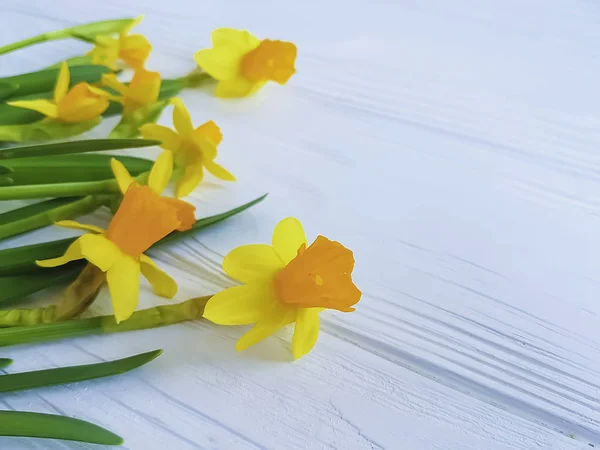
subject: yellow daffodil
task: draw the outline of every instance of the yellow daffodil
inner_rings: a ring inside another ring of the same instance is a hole
[[[69,89],[70,79],[70,73],[67,63],[63,62],[61,66],[54,91],[53,101],[44,99],[15,101],[8,103],[12,106],[33,110],[41,113],[50,118],[67,123],[76,123],[88,121],[99,117],[109,107],[109,101],[106,92],[102,90],[89,85],[88,83],[82,82]]]
[[[261,341],[283,326],[296,322],[292,343],[293,356],[297,359],[308,353],[317,341],[320,325],[319,313],[326,308],[347,312],[354,311],[353,306],[361,299],[361,291],[354,285],[351,276],[354,265],[353,253],[339,243],[319,235],[309,247],[301,224],[296,218],[286,218],[277,225],[273,233],[272,246],[259,244],[242,246],[231,251],[224,259],[223,268],[228,275],[245,284],[227,289],[213,296],[206,305],[204,317],[215,323],[223,325],[233,325],[256,324],[237,342],[236,349],[241,351]]]
[[[152,49],[151,45],[146,37],[140,34],[129,34],[132,28],[141,22],[144,16],[140,16],[127,27],[123,29],[117,38],[106,35],[101,35],[96,38],[96,46],[88,54],[92,59],[92,64],[104,65],[113,70],[117,70],[117,60],[121,60],[128,66],[134,69],[143,67]]]
[[[149,175],[147,184],[156,194],[160,195],[164,190],[168,184],[171,178],[173,170],[173,154],[170,152],[163,152],[157,159]],[[189,203],[178,199],[161,196],[161,201],[169,204],[177,209],[177,216],[181,223],[177,230],[184,231],[191,229],[196,220],[195,217],[195,207]],[[130,174],[124,165],[114,157],[111,161],[111,169],[119,185],[121,192],[125,195],[130,187],[139,185]]]
[[[173,152],[176,165],[184,170],[182,175],[176,186],[176,197],[182,197],[189,195],[198,185],[202,181],[204,168],[216,177],[226,181],[235,181],[235,177],[225,169],[214,161],[217,156],[217,147],[222,139],[222,134],[218,126],[212,121],[207,122],[195,129],[189,113],[181,99],[175,98],[170,101],[174,104],[173,115],[173,123],[176,131],[166,127],[154,124],[146,124],[139,129],[144,139],[155,139],[163,142],[161,146],[167,151]]]
[[[59,226],[90,232],[78,238],[61,257],[36,262],[40,267],[56,267],[75,260],[85,259],[106,273],[116,321],[120,322],[129,318],[137,306],[140,288],[139,283],[140,272],[149,281],[157,295],[172,298],[177,292],[177,283],[158,267],[144,252],[155,243],[175,230],[189,229],[194,222],[193,207],[175,199],[169,199],[160,196],[158,192],[164,188],[172,170],[172,161],[167,157],[157,160],[150,174],[149,183],[153,186],[142,186],[128,178],[127,170],[118,163],[112,163],[121,189],[126,191],[124,197],[107,230],[91,225],[82,224],[69,220],[57,222]]]
[[[128,85],[118,81],[114,74],[104,74],[102,77],[102,84],[118,92],[119,96],[110,96],[111,100],[117,101],[123,104],[124,115],[130,114],[139,109],[153,104],[158,100],[161,84],[161,78],[159,73],[148,71],[142,68],[138,68],[135,72],[131,81]]]
[[[280,84],[285,84],[296,71],[294,66],[297,54],[297,49],[293,43],[266,39],[260,40],[247,31],[228,28],[220,28],[213,31],[212,36],[212,48],[198,51],[194,57],[198,65],[212,77],[219,81],[216,90],[217,97],[242,97],[250,95],[258,91],[268,81],[274,81]]]

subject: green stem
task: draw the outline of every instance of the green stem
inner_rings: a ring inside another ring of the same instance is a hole
[[[47,34],[43,34],[29,38],[1,47],[0,48],[0,55],[8,53],[28,46],[48,41],[49,40]]]
[[[197,68],[184,77],[177,78],[175,81],[181,82],[185,88],[194,88],[199,86],[203,84],[208,81],[213,80],[213,78],[207,73],[202,71],[201,69]]]
[[[60,301],[55,305],[29,309],[19,308],[4,310],[0,310],[0,327],[12,327],[24,325],[32,325],[52,323],[58,321],[71,319],[83,313],[93,302],[100,290],[106,278],[105,274],[95,266],[88,264],[81,272],[75,281],[69,285]]]
[[[91,195],[59,207],[19,220],[0,225],[0,240],[32,230],[53,224],[57,221],[70,219],[93,212],[95,210],[106,202],[111,199],[111,196],[105,195]]]
[[[0,347],[39,342],[45,342],[93,334],[106,334],[139,330],[161,327],[186,321],[200,320],[204,312],[204,307],[211,296],[205,296],[191,299],[181,303],[163,305],[143,310],[137,311],[127,320],[117,324],[113,315],[101,316],[82,319],[75,319],[54,323],[29,326],[22,326],[0,329]]]
[[[47,184],[0,187],[0,200],[15,200],[57,197],[73,197],[100,194],[114,194],[120,192],[118,183],[116,179],[98,181]],[[145,172],[134,178],[141,184],[145,184],[149,173]]]

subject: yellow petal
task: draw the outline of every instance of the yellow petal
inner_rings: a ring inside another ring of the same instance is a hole
[[[68,263],[75,260],[83,259],[84,257],[81,252],[81,248],[79,240],[82,238],[79,238],[70,245],[67,249],[64,255],[60,257],[43,260],[36,261],[36,264],[41,267],[47,268],[60,266]]]
[[[67,62],[63,62],[61,65],[58,76],[54,91],[54,101],[57,105],[63,99],[68,91],[70,82],[70,74]]]
[[[127,91],[127,86],[119,81],[116,76],[117,75],[111,74],[103,74],[101,80],[102,85],[106,86],[118,92],[119,94],[124,95]]]
[[[201,182],[203,178],[203,165],[196,163],[188,165],[186,168],[183,175],[177,184],[176,189],[176,197],[180,198],[189,195]]]
[[[296,309],[285,309],[280,307],[276,307],[267,315],[260,319],[252,329],[240,338],[236,345],[236,350],[241,351],[261,341],[271,335],[279,329],[286,325],[295,321],[297,313]]]
[[[148,71],[142,68],[137,68],[125,94],[124,105],[125,110],[132,111],[140,107],[152,104],[157,101],[160,90],[161,82],[160,74],[157,72]]]
[[[264,81],[251,81],[241,76],[239,76],[234,78],[220,81],[216,87],[215,96],[223,98],[229,98],[246,97],[254,94],[264,86],[266,82]]]
[[[54,118],[58,118],[58,109],[57,105],[47,100],[24,100],[20,101],[7,102],[11,106],[33,110],[41,113],[49,117]]]
[[[240,65],[242,58],[249,52],[256,48],[260,44],[260,40],[252,35],[247,31],[237,30],[229,28],[221,28],[213,31],[212,38],[213,48],[198,51],[194,56],[196,63],[212,77],[218,80],[225,80],[234,78],[239,75]]]
[[[222,325],[241,325],[254,323],[258,321],[273,308],[277,301],[274,295],[271,284],[263,282],[229,288],[218,293],[211,298],[206,305],[203,316],[214,323]]]
[[[152,168],[148,180],[148,185],[152,190],[158,194],[161,194],[168,184],[171,178],[173,171],[173,152],[166,150],[159,155]]]
[[[132,315],[136,308],[139,300],[140,280],[140,263],[133,258],[127,255],[122,255],[107,272],[107,281],[111,295],[115,319],[117,323],[127,319]]]
[[[226,255],[223,261],[223,269],[229,276],[243,283],[248,283],[267,280],[271,281],[280,270],[285,266],[276,254],[271,246],[263,244],[255,244],[253,245],[246,245],[236,248]]]
[[[68,123],[76,123],[88,121],[98,117],[109,107],[109,101],[104,93],[100,96],[90,90],[90,86],[86,83],[82,82],[77,84],[69,91],[58,105],[58,118]]]
[[[173,114],[173,123],[178,133],[183,136],[191,134],[194,130],[193,124],[189,112],[180,98],[172,98],[170,102],[174,105]]]
[[[201,50],[195,53],[194,58],[199,67],[206,72],[213,78],[217,80],[225,80],[238,77],[240,64],[245,53],[232,49],[226,48],[214,49],[207,49]]]
[[[195,130],[188,136],[190,138],[197,150],[197,151],[201,153],[204,160],[212,160],[216,158],[218,153],[217,148],[217,144],[211,139],[206,135]]]
[[[153,288],[154,293],[157,295],[168,298],[173,298],[176,294],[178,290],[178,286],[174,280],[157,266],[152,259],[143,254],[140,257],[140,261],[141,271],[145,278],[149,281]]]
[[[298,359],[310,352],[317,341],[320,329],[320,322],[319,313],[322,308],[300,308],[298,310],[295,328],[292,341],[292,350],[294,358]]]
[[[273,247],[276,253],[279,257],[286,265],[297,256],[299,248],[303,245],[307,245],[307,242],[304,230],[299,220],[292,217],[288,217],[279,222],[275,228],[273,233],[272,242]]]
[[[105,232],[105,230],[99,227],[92,225],[86,224],[82,224],[78,222],[71,220],[63,220],[61,221],[55,222],[56,225],[65,228],[80,230],[95,233],[101,234]]]
[[[112,158],[111,161],[111,168],[119,186],[120,191],[124,194],[126,193],[129,187],[134,181],[130,174],[126,168],[118,159]]]
[[[164,126],[153,124],[146,124],[139,128],[143,139],[156,140],[161,141],[162,143],[161,147],[167,150],[176,151],[182,146],[182,140],[176,132]]]
[[[194,130],[194,134],[199,134],[203,135],[207,137],[216,145],[220,144],[223,138],[222,132],[218,126],[215,122],[211,120],[203,124]]]
[[[104,272],[108,271],[121,257],[123,253],[117,246],[103,235],[91,234],[87,234],[82,236],[78,239],[81,247],[81,252],[84,258]]]
[[[236,48],[240,53],[246,53],[258,47],[261,41],[256,37],[246,30],[239,30],[231,28],[223,27],[214,30],[211,35],[211,40],[214,48],[230,47]]]
[[[220,179],[227,181],[236,181],[235,176],[229,172],[224,168],[218,164],[213,161],[205,160],[204,165],[209,172],[214,176]]]
[[[136,69],[144,66],[145,62],[152,50],[152,46],[146,37],[140,34],[123,36],[120,40],[120,44],[119,57],[130,67]]]
[[[116,62],[118,58],[119,48],[119,40],[108,36],[98,36],[96,39],[96,45],[87,55],[91,56],[91,62],[95,65],[103,65],[113,70],[117,70]]]

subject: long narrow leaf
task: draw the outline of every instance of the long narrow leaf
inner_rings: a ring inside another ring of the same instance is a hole
[[[110,160],[114,157],[119,159],[129,170],[138,171],[145,171],[150,169],[154,163],[152,160],[143,158],[119,155],[101,154],[72,154],[70,155],[42,156],[27,158],[4,159],[0,161],[0,167],[7,168],[12,171],[19,168],[45,167],[50,169],[59,167],[60,168],[86,169],[90,168],[99,167],[110,166]]]
[[[12,359],[4,358],[0,358],[0,369],[3,369],[9,366],[13,363],[13,361]]]
[[[8,98],[16,92],[17,92],[19,87],[18,84],[14,83],[15,82],[0,81],[0,100],[4,100]]]
[[[154,350],[118,360],[100,363],[42,370],[29,372],[5,375],[0,375],[0,392],[16,391],[68,383],[72,383],[104,377],[125,373],[143,365],[153,360],[162,354],[163,350]]]
[[[125,442],[121,437],[103,428],[88,422],[77,419],[55,415],[29,412],[11,411],[0,411],[0,436],[27,437],[58,439],[105,445],[121,445]]]
[[[83,268],[85,263],[77,261],[66,266],[55,268],[42,270],[32,273],[8,276],[0,276],[0,303],[4,306],[14,301],[32,294],[46,288],[62,283],[67,283],[75,280]]]
[[[23,96],[40,93],[53,91],[55,85],[59,74],[59,69],[49,69],[45,70],[8,77],[0,79],[0,83],[10,83],[19,87],[10,94],[10,98]],[[73,86],[80,82],[96,83],[100,81],[102,74],[109,73],[110,69],[104,66],[98,65],[82,65],[70,67],[70,85]]]
[[[13,158],[24,158],[42,156],[63,155],[77,153],[77,154],[93,152],[146,147],[160,145],[160,141],[140,139],[91,139],[89,140],[82,140],[17,147],[4,150],[0,150],[0,159]]]
[[[58,221],[72,219],[76,217],[91,213],[104,204],[109,201],[111,197],[105,196],[86,196],[88,197],[76,198],[58,199],[54,199],[38,203],[5,213],[0,215],[0,240],[50,225]]]
[[[55,208],[68,204],[80,198],[61,198],[59,199],[53,199],[46,201],[37,203],[3,213],[0,213],[0,229],[4,225],[24,219],[39,214],[44,213]]]

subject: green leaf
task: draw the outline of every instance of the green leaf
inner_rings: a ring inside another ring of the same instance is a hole
[[[92,65],[92,57],[88,55],[84,55],[82,56],[78,56],[74,57],[64,60],[68,64],[69,68],[76,67],[74,66]],[[45,68],[48,69],[56,69],[61,67],[63,60],[60,62]]]
[[[42,269],[35,264],[35,260],[46,259],[61,256],[75,239],[75,238],[66,239],[0,250],[0,277],[12,275],[36,273],[40,272],[44,273],[51,269]],[[174,232],[155,244],[153,247],[172,242],[178,239],[199,231],[204,228],[224,220],[241,212],[261,202],[267,196],[266,194],[254,200],[224,213],[200,219],[194,224],[191,230],[180,232]],[[61,267],[65,271],[70,265]],[[4,291],[0,284],[0,293]]]
[[[0,104],[0,129],[9,126],[13,126],[24,125],[40,121],[46,117],[42,114],[32,110],[11,106],[7,104]],[[7,139],[5,136],[6,132],[0,132],[0,141],[16,141],[16,139]]]
[[[42,156],[27,158],[4,159],[0,160],[0,167],[4,168],[2,173],[10,173],[23,168],[33,168],[37,167],[56,168],[71,168],[80,170],[84,168],[86,170],[101,167],[110,167],[110,162],[112,158],[117,158],[131,171],[148,171],[153,165],[155,161],[145,158],[106,154],[66,154],[68,155],[46,156]]]
[[[0,188],[0,200],[7,200],[47,198],[54,197],[66,197],[107,194],[112,195],[120,192],[117,182],[110,168],[110,160],[115,158],[123,162],[126,167],[139,183],[145,184],[149,169],[153,166],[153,161],[141,158],[125,157],[118,155],[88,154],[90,155],[60,155],[48,157],[25,158],[0,161],[1,165],[12,170],[11,174],[6,176],[12,179],[12,183]]]
[[[15,222],[17,222],[35,215],[44,213],[48,211],[71,203],[74,201],[79,200],[79,198],[60,198],[41,202],[30,205],[3,213],[0,214],[0,227]]]
[[[125,442],[121,437],[103,428],[88,422],[77,419],[55,415],[30,412],[10,411],[0,411],[0,436],[27,437],[58,439],[105,445],[121,445]]]
[[[0,375],[0,392],[9,392],[83,381],[125,373],[146,364],[155,359],[162,354],[163,350],[154,350],[118,360],[100,363],[42,370],[15,374],[4,375]]]
[[[13,277],[21,274],[38,273],[50,273],[48,269],[43,269],[35,264],[36,260],[48,259],[62,255],[75,238],[68,238],[66,239],[58,240],[24,246],[5,249],[0,251],[0,292],[8,290],[10,286],[6,280],[7,277]],[[65,270],[68,266],[62,266],[58,271]],[[2,295],[0,295],[0,302],[2,302]],[[13,285],[18,287],[18,282]],[[22,281],[27,278],[21,278]],[[82,264],[79,269],[83,268]]]
[[[10,98],[19,97],[40,93],[53,92],[59,73],[59,68],[54,69],[47,69],[40,71],[2,78],[0,78],[0,84],[5,83],[16,85],[17,89],[10,94]],[[104,66],[98,65],[81,65],[70,68],[70,85],[71,87],[80,82],[96,83],[100,81],[102,74],[109,73],[110,69]]]
[[[0,215],[0,240],[40,228],[51,225],[58,221],[63,220],[73,219],[80,216],[91,213],[99,207],[109,201],[111,197],[101,196],[88,196],[80,198],[63,198],[53,199],[10,211]]]
[[[123,149],[129,149],[146,147],[160,145],[161,141],[140,139],[89,139],[82,140],[15,147],[4,150],[0,150],[0,159],[13,158],[25,158],[43,156],[75,154]]]
[[[182,232],[176,231],[167,236],[155,244],[155,246],[160,245],[177,240],[181,238],[192,234],[202,229],[227,219],[228,218],[240,213],[261,202],[266,198],[268,194],[264,194],[264,195],[252,201],[226,212],[197,220],[194,224],[191,229]]]
[[[46,288],[62,283],[68,283],[75,280],[85,265],[83,261],[77,261],[62,267],[42,270],[32,273],[8,276],[0,276],[0,304],[8,304]],[[30,261],[30,264],[35,264],[35,262]]]
[[[130,157],[118,155],[88,154],[86,155],[60,155],[53,157],[41,157],[4,160],[0,159],[0,186],[12,186],[69,183],[105,180],[114,178],[110,163],[111,159],[115,158],[122,162],[134,177],[150,170],[154,161],[142,158]]]
[[[18,83],[4,81],[0,81],[0,100],[4,100],[4,99],[8,98],[16,92],[18,91],[19,87]]]
[[[4,358],[0,358],[0,369],[3,369],[9,366],[13,363],[13,361],[12,359]]]

